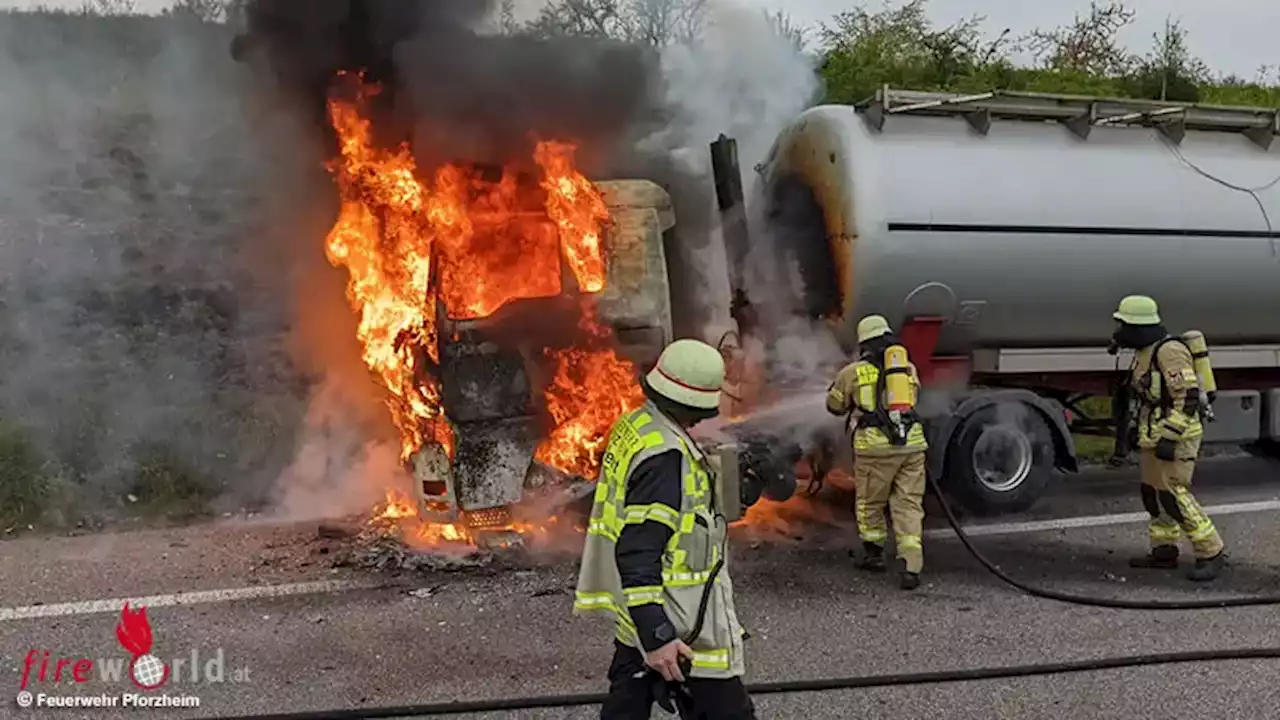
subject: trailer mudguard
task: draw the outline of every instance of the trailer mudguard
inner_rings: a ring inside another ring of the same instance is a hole
[[[966,418],[982,408],[1001,403],[1019,403],[1038,413],[1054,431],[1054,444],[1055,466],[1061,471],[1078,472],[1078,463],[1073,439],[1066,421],[1064,409],[1054,401],[1046,399],[1028,390],[1014,389],[977,391],[960,402],[946,418],[933,422],[929,438],[931,450],[928,461],[928,468],[931,478],[940,479],[944,472],[950,441]]]

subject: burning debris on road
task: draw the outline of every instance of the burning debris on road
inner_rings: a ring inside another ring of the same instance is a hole
[[[355,535],[350,559],[358,566],[379,571],[455,571],[494,566],[521,568],[534,564],[530,555],[535,552],[542,561],[577,554],[585,526],[585,514],[575,512],[573,507],[562,508],[559,514],[548,515],[534,511],[530,521],[521,521],[504,509],[487,514],[493,519],[489,526],[474,527],[464,523],[426,523],[418,517],[418,505],[399,492],[389,491],[386,502],[363,525]],[[580,489],[590,484],[580,482],[578,495],[585,498]]]

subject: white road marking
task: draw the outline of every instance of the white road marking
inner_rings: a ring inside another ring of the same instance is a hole
[[[107,613],[119,613],[126,601],[132,606],[158,607],[215,603],[249,599],[282,597],[299,595],[331,593],[379,587],[386,584],[368,581],[332,580],[178,593],[139,597],[95,600],[4,608],[0,608],[0,622],[27,619]]]
[[[1022,522],[977,525],[964,527],[965,534],[972,537],[1031,533],[1062,529],[1099,527],[1144,522],[1150,516],[1144,512],[1129,513]],[[1280,510],[1280,499],[1254,502],[1218,505],[1202,508],[1209,517]],[[950,527],[927,530],[923,533],[926,538],[955,538],[955,532]]]
[[[106,599],[0,608],[0,622],[29,619],[119,612],[126,601],[132,606],[158,607],[207,604],[242,600],[340,592],[384,587],[383,581],[330,580],[167,594],[137,597]],[[964,532],[971,537],[1032,533],[1052,530],[1120,525],[1145,521],[1148,516],[1145,512],[1129,513],[1010,523],[989,524],[966,527]],[[1280,499],[1212,506],[1203,509],[1210,517],[1280,510]],[[954,538],[954,532],[949,528],[925,530],[924,536],[931,538]]]

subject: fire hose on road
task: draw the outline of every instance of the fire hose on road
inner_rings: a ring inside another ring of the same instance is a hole
[[[747,688],[752,696],[918,685],[924,685],[1044,676],[1139,667],[1216,661],[1280,659],[1280,647],[1268,648],[1246,648],[1121,656],[1075,661],[1039,663],[1013,666],[960,669],[931,672],[853,676],[807,680],[750,683]],[[599,705],[606,699],[604,693],[496,698],[375,708],[277,714],[218,717],[214,720],[347,720],[451,715]],[[1245,596],[1203,600],[1143,601],[1084,596],[1035,587],[1010,576],[973,545],[935,481],[931,480],[928,486],[939,502],[950,525],[966,549],[987,571],[1006,584],[1032,596],[1076,605],[1133,610],[1197,610],[1272,605],[1280,605],[1280,596]]]

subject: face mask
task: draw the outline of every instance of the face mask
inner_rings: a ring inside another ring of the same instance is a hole
[[[1121,322],[1113,336],[1113,342],[1119,347],[1127,349],[1139,349],[1155,341],[1152,337],[1152,328],[1128,325]]]

